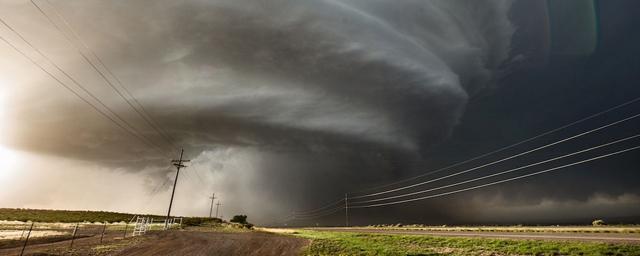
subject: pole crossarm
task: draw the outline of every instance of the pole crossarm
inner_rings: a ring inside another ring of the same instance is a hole
[[[187,167],[181,163],[187,162],[191,161],[189,160],[183,159],[184,149],[181,149],[181,152],[179,160],[173,160],[171,161],[176,168],[177,169],[176,176],[174,181],[174,185],[172,191],[170,202],[167,215],[165,222],[165,230],[169,228],[169,221],[171,210],[172,205],[174,197],[176,187],[177,183],[179,177],[180,169],[185,167]]]

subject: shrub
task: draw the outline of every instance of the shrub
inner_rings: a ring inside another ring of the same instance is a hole
[[[236,215],[229,221],[231,222],[245,224],[247,223],[247,216],[245,215]]]
[[[594,226],[600,226],[605,225],[605,222],[604,221],[600,219],[597,219],[593,221],[592,224]]]
[[[241,224],[241,225],[243,228],[252,229],[254,225],[250,223],[247,222],[247,216],[245,215],[235,215],[230,221],[230,222],[235,223]]]
[[[200,226],[204,224],[205,225],[213,225],[222,223],[221,219],[215,218],[195,217],[191,217],[187,218],[183,218],[183,225],[186,226]]]

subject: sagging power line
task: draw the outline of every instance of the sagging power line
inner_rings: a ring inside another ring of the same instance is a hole
[[[385,203],[381,203],[366,205],[359,205],[357,204],[376,202],[411,196],[414,195],[464,184],[516,171],[557,160],[583,153],[629,140],[637,138],[639,134],[599,145],[561,156],[497,173],[470,180],[446,185],[436,188],[379,199],[375,199],[362,201],[348,201],[352,205],[347,205],[347,198],[335,202],[344,202],[345,217],[348,218],[348,209],[377,207],[414,201],[452,194],[453,192],[449,192],[423,197]],[[399,188],[376,193],[352,197],[350,199],[362,198],[385,194],[418,186],[458,175],[501,162],[505,161],[568,141],[608,128],[633,119],[637,118],[640,114],[636,114],[598,127],[539,147],[492,162],[439,178],[406,186]],[[456,190],[453,193],[457,193],[519,179],[552,171],[584,163],[634,150],[636,147],[628,149],[561,166],[508,179],[477,186],[470,188]],[[640,97],[581,119],[531,138],[537,138],[566,128],[612,111],[639,101]],[[301,217],[297,219],[312,219],[326,216],[320,212],[319,214]],[[330,204],[316,209],[328,208],[332,205]],[[521,144],[534,139],[529,139],[519,143]],[[330,208],[336,211],[341,208]],[[513,144],[502,149],[517,145]],[[445,171],[443,168],[435,171]],[[491,152],[483,155],[489,155],[494,153]],[[326,215],[336,213],[330,212]],[[292,218],[296,218],[295,213]],[[420,176],[426,176],[426,174]]]
[[[640,101],[640,96],[633,99],[590,115],[567,124],[550,130],[520,141],[498,149],[493,151],[488,152],[444,167],[415,176],[404,179],[394,182],[357,191],[352,193],[356,194],[364,192],[392,186],[400,184],[445,171],[462,165],[468,163],[493,155],[526,143],[560,131],[611,112]],[[361,198],[367,196],[356,196],[352,198]]]
[[[15,34],[31,48],[45,59],[50,64],[63,74],[78,87],[88,95],[101,106],[106,109],[106,112],[81,95],[79,93],[49,71],[42,65],[4,37],[0,35],[0,39],[40,69],[49,76],[54,79],[57,83],[90,106],[98,113],[106,118],[122,130],[147,145],[160,151],[161,154],[166,154],[161,148],[142,135],[143,134],[139,131],[118,114],[109,107],[95,95],[88,90],[68,73],[65,71],[54,62],[49,59],[47,55],[46,55],[27,40],[16,30],[2,19],[0,19],[1,23]]]
[[[354,199],[369,197],[386,194],[411,188],[435,182],[441,180],[467,173],[489,166],[519,157],[550,147],[599,131],[604,129],[636,118],[640,116],[640,113],[602,126],[597,128],[593,129],[550,143],[544,145],[524,152],[509,156],[504,158],[471,168],[451,174],[437,178],[426,181],[404,186],[397,188],[369,194],[358,196],[351,197]]]
[[[640,133],[635,135],[631,136],[595,146],[585,149],[571,153],[526,165],[500,172],[463,181],[428,189],[415,192],[392,196],[381,198],[359,201],[352,202],[352,204],[358,204],[376,202],[384,201],[388,200],[416,195],[447,188],[461,185],[501,175],[510,173],[521,170],[540,165],[562,159],[581,154],[605,147],[613,145],[640,137]]]
[[[484,184],[456,190],[428,196],[384,203],[360,206],[351,206],[350,209],[359,208],[368,208],[392,205],[405,203],[433,198],[440,197],[463,192],[477,189],[495,185],[508,182],[525,178],[550,172],[585,163],[621,154],[635,150],[640,149],[640,146],[635,146],[630,148],[629,148],[602,155],[584,160],[547,169],[506,179],[501,180]]]
[[[567,164],[538,171],[496,181],[469,187],[422,197],[400,200],[389,202],[365,205],[354,205],[350,206],[345,202],[344,207],[335,207],[326,212],[308,216],[293,215],[286,220],[309,220],[323,217],[334,214],[344,209],[347,219],[348,217],[348,209],[369,208],[400,204],[446,196],[449,195],[468,191],[495,185],[513,181],[550,172],[551,172],[586,163],[626,153],[635,150],[640,149],[640,145],[631,147],[609,153],[604,154]],[[616,141],[612,142],[612,143],[638,137],[639,134]],[[612,144],[608,143],[598,146],[599,147]],[[344,225],[348,226],[348,218]]]
[[[59,11],[48,0],[47,2],[56,15],[70,32],[71,36],[67,35],[60,26],[57,25],[54,21],[40,6],[36,4],[34,0],[31,0],[32,5],[36,7],[47,19],[65,38],[91,66],[100,76],[117,94],[121,98],[154,130],[162,137],[169,146],[173,148],[177,147],[174,141],[160,125],[153,118],[139,101],[131,93],[121,81],[96,53],[87,45],[75,31],[69,23]],[[115,86],[105,73],[104,73],[97,67],[101,66],[116,82],[123,89],[124,93]],[[85,49],[93,58],[97,60],[98,64],[94,63],[82,50],[81,47]],[[129,97],[124,96],[125,93]],[[75,43],[77,40],[78,44]]]

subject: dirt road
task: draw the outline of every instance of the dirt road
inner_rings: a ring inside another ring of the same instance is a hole
[[[70,251],[74,251],[75,255],[86,255],[90,254],[88,249],[100,245],[100,236],[82,236],[75,239],[73,246],[73,250],[71,248],[70,238],[58,239],[52,240],[46,239],[42,239],[42,241],[33,240],[29,240],[29,243],[24,252],[24,255],[61,255],[68,254]],[[0,255],[20,255],[23,242],[21,241],[14,247],[0,249]],[[106,233],[102,240],[106,243],[111,243],[115,241],[122,240],[122,232],[120,231]]]
[[[147,238],[142,242],[136,245],[109,255],[118,256],[138,255],[136,256],[154,255],[245,255],[249,256],[254,255],[275,255],[279,256],[298,255],[304,246],[309,242],[304,239],[261,232],[243,232],[231,233],[209,232],[187,231],[170,231],[168,232],[160,232],[149,234]]]
[[[580,241],[587,242],[625,243],[640,244],[640,234],[616,233],[568,233],[550,232],[546,233],[540,232],[535,233],[529,232],[478,232],[456,231],[436,231],[414,230],[398,230],[376,229],[341,228],[308,228],[312,230],[324,231],[343,232],[381,233],[386,234],[417,235],[445,236],[460,237],[498,238],[515,239],[550,240]]]

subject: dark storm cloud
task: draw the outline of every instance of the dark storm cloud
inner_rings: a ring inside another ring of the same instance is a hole
[[[201,1],[53,2],[152,115],[193,161],[180,182],[176,208],[185,214],[200,214],[208,200],[193,200],[193,196],[214,191],[221,194],[228,213],[246,213],[259,223],[269,223],[294,210],[316,207],[352,191],[412,175],[486,152],[585,116],[624,101],[636,90],[637,72],[638,35],[629,32],[636,28],[629,2],[591,1],[554,3],[551,7],[540,1],[412,1],[395,2],[371,0],[335,1]],[[439,224],[444,223],[551,221],[556,217],[574,220],[616,213],[637,214],[637,161],[624,158],[539,178],[417,203],[352,212],[354,224],[399,222]],[[173,175],[166,158],[128,135],[118,132],[116,127],[51,82],[50,78],[35,76],[12,93],[12,108],[6,111],[12,122],[4,128],[9,139],[5,143],[19,149],[98,163],[102,171],[110,170],[146,179],[145,186],[149,191]],[[117,111],[156,143],[168,146],[98,78],[50,25],[29,4],[8,2],[15,14],[2,14]],[[554,44],[571,50],[572,34],[552,35],[549,25],[571,23],[571,30],[587,36],[599,27],[598,46],[591,56],[592,41],[581,46],[580,54],[563,54]],[[609,139],[613,135],[628,135],[631,126],[497,167],[507,168]],[[342,215],[317,220],[322,224],[343,223]],[[599,25],[589,21],[591,6],[597,10]],[[191,183],[195,170],[199,170],[204,185]],[[558,138],[571,135],[573,130],[558,134]],[[571,211],[579,208],[583,215]]]
[[[446,1],[412,1],[391,5],[387,2],[291,1],[263,2],[243,1],[159,2],[122,4],[86,3],[57,3],[84,37],[140,99],[164,128],[193,156],[200,152],[217,151],[226,147],[255,148],[266,158],[247,181],[250,193],[238,197],[261,197],[257,193],[277,198],[295,191],[303,191],[286,203],[291,207],[304,200],[334,196],[330,194],[317,195],[330,183],[337,192],[351,190],[355,181],[374,181],[405,169],[420,148],[431,146],[443,140],[460,117],[469,94],[491,84],[496,66],[506,58],[511,30],[506,14],[509,2],[497,2],[484,6]],[[39,126],[26,118],[17,124],[11,137],[14,145],[31,150],[102,162],[107,165],[136,170],[136,166],[162,166],[141,156],[150,154],[129,138],[115,132],[110,124],[92,116],[91,111],[79,111],[75,102],[42,102],[47,109],[60,111],[56,119],[37,117]],[[107,91],[98,91],[116,110],[131,119],[130,111]],[[215,172],[225,168],[223,164],[205,167]],[[79,62],[75,69],[87,76],[87,70]],[[136,158],[122,161],[123,156],[132,153]]]
[[[371,143],[400,150],[413,151],[423,145],[432,145],[446,137],[464,109],[469,90],[474,91],[487,85],[492,79],[491,73],[506,56],[511,29],[506,17],[509,3],[498,2],[482,7],[445,1],[421,2],[408,2],[388,8],[387,2],[289,1],[265,2],[221,1],[183,3],[161,2],[109,6],[114,12],[107,15],[96,13],[91,26],[76,25],[89,41],[108,38],[107,42],[117,42],[121,47],[97,48],[112,67],[141,99],[172,135],[179,139],[197,135],[205,135],[201,139],[216,143],[261,146],[284,144],[313,146],[325,144]],[[25,124],[26,131],[15,136],[20,144],[28,144],[30,135],[67,131],[71,134],[97,124],[55,128],[61,124],[55,122],[47,129]],[[69,13],[82,16],[104,7],[100,4],[71,3]],[[95,143],[97,135],[90,131],[102,128],[96,127],[84,132],[88,144]],[[114,107],[118,112],[128,113],[125,105]],[[76,105],[66,104],[63,111],[70,112]],[[82,151],[82,135],[78,143],[54,143],[59,144],[77,144]],[[167,120],[182,120],[176,126]],[[98,28],[102,33],[87,32]],[[132,74],[138,67],[141,74]]]
[[[238,210],[250,211],[263,222],[294,208],[310,207],[348,191],[414,172],[423,171],[425,153],[448,137],[461,118],[470,98],[495,84],[499,65],[507,66],[514,27],[509,19],[510,1],[404,1],[362,1],[151,1],[118,3],[102,2],[52,2],[68,17],[72,24],[138,98],[161,125],[206,172],[223,175],[224,184],[215,184],[236,202]],[[134,171],[149,166],[168,172],[163,159],[132,138],[117,132],[112,125],[68,97],[63,100],[49,99],[37,102],[38,107],[57,114],[47,115],[22,105],[11,112],[25,116],[10,129],[11,144],[19,148],[67,157],[100,162],[106,166]],[[49,49],[115,109],[161,145],[161,140],[81,62],[80,57],[54,48]],[[460,207],[456,202],[444,200],[408,208],[419,221],[432,215],[446,220]],[[235,161],[244,161],[248,166],[226,169]],[[33,99],[45,98],[47,92],[33,92]],[[444,205],[425,214],[426,205]],[[32,22],[41,22],[44,28],[50,28],[41,16]],[[530,57],[527,52],[511,52],[526,59]],[[40,87],[51,84],[46,80],[37,82]],[[390,208],[388,213],[401,212],[399,208]],[[61,37],[53,41],[65,46]]]

